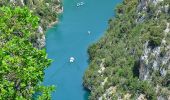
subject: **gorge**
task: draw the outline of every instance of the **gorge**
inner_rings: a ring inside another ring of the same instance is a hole
[[[0,83],[0,100],[29,100],[33,99],[40,100],[107,100],[170,100],[170,0],[102,0],[65,0],[61,1],[57,0],[0,0]]]
[[[47,52],[49,56],[49,58],[53,59],[53,63],[52,64],[46,71],[44,83],[46,85],[56,85],[56,90],[52,95],[52,99],[57,100],[87,100],[88,96],[88,92],[84,89],[83,84],[83,75],[88,65],[88,57],[87,50],[88,46],[98,40],[103,34],[107,27],[108,21],[108,19],[114,16],[114,9],[116,5],[121,2],[118,0],[106,0],[108,1],[102,0],[99,1],[95,0],[84,0],[85,5],[78,7],[77,6],[78,0],[64,0],[63,3],[64,10],[62,15],[60,16],[60,20],[58,24],[48,30],[46,38],[47,39],[46,46]],[[69,63],[69,58],[73,56],[75,58],[75,62],[73,63]],[[90,34],[87,32],[90,31]]]

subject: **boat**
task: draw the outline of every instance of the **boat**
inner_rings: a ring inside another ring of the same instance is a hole
[[[72,63],[76,60],[75,59],[74,57],[70,57],[70,58],[69,62]]]
[[[88,34],[91,34],[91,31],[88,31]]]
[[[79,5],[81,4],[77,3],[77,7],[81,6]]]
[[[85,4],[84,2],[80,2],[80,4],[81,6]]]
[[[77,2],[77,7],[82,6],[86,3],[83,2],[79,2],[78,4]]]

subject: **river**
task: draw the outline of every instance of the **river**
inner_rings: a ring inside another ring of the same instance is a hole
[[[82,79],[84,73],[87,68],[88,64],[88,57],[87,50],[88,46],[98,40],[103,34],[106,29],[107,29],[108,21],[113,15],[114,17],[114,9],[117,4],[121,2],[121,0],[82,0],[84,3],[86,3],[82,6],[77,7],[76,4],[81,1],[81,0],[67,0],[63,0],[64,11],[61,17],[60,18],[59,23],[52,28],[47,31],[46,38],[46,47],[48,55],[49,58],[53,60],[53,62],[50,66],[45,72],[45,78],[43,84],[47,85],[54,85],[56,86],[56,90],[52,95],[52,100],[87,100],[89,92],[84,89],[82,85],[83,80]],[[69,63],[69,59],[72,55],[75,59],[75,63]],[[90,34],[88,34],[88,31],[90,31]]]

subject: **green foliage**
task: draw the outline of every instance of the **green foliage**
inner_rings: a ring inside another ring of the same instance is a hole
[[[51,92],[55,90],[55,86],[48,86],[50,87],[42,86],[38,86],[36,89],[36,91],[40,93],[41,96],[39,96],[35,99],[40,100],[51,100]]]
[[[1,7],[0,10],[0,31],[1,29],[0,38],[0,90],[0,99],[3,100],[10,100],[14,99],[19,100],[27,100],[31,99],[33,95],[37,92],[41,92],[41,95],[38,95],[38,98],[49,98],[43,100],[49,100],[50,98],[50,93],[53,89],[53,87],[45,87],[40,85],[40,82],[43,81],[44,71],[51,62],[47,57],[45,50],[38,50],[37,48],[33,47],[32,43],[30,41],[31,36],[36,33],[36,32],[38,25],[39,18],[32,13],[28,8],[24,8],[16,7],[17,8],[9,7]]]
[[[0,23],[0,28],[2,33],[5,33],[5,36],[9,36],[11,38],[12,38],[11,36],[18,36],[24,38],[30,38],[32,34],[35,34],[36,30],[37,30],[39,18],[38,17],[33,15],[28,8],[25,8],[27,7],[21,9],[20,7],[11,8],[7,7],[1,7],[0,10],[0,18],[1,16]]]

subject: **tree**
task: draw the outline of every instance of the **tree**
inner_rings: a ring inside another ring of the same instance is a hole
[[[38,98],[44,98],[45,100],[49,100],[51,91],[55,88],[51,87],[46,87],[41,85],[40,82],[43,81],[44,71],[49,65],[51,62],[51,60],[47,58],[47,55],[44,49],[42,50],[38,50],[37,48],[33,47],[32,43],[30,41],[31,36],[36,33],[36,32],[38,25],[39,18],[32,13],[28,8],[24,8],[16,7],[17,8],[9,7],[4,7],[0,8],[0,31],[1,29],[0,38],[0,90],[0,99],[7,100],[7,99],[26,100],[31,99],[36,92],[39,92]]]

